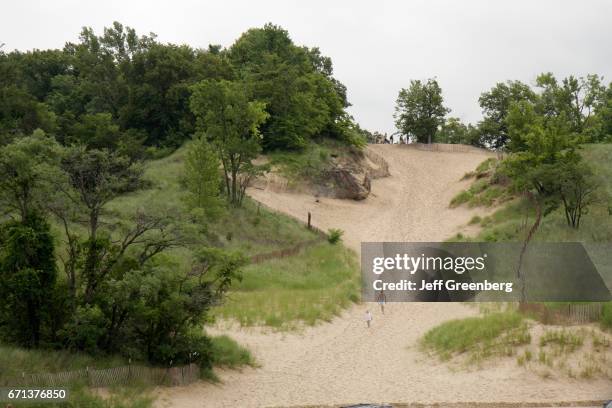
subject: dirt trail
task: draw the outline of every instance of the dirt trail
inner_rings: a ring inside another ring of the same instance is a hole
[[[156,405],[160,407],[277,407],[368,402],[457,402],[598,400],[612,397],[611,381],[546,380],[517,366],[515,362],[479,370],[454,372],[446,365],[427,358],[416,349],[417,340],[429,329],[446,320],[476,315],[477,310],[464,305],[410,303],[387,305],[385,316],[372,304],[356,305],[330,323],[306,329],[301,333],[270,333],[260,329],[216,328],[212,334],[225,333],[245,345],[254,353],[262,367],[240,371],[220,371],[221,385],[199,383],[188,386],[161,390]],[[339,228],[345,230],[345,243],[359,252],[360,241],[441,241],[459,232],[476,212],[464,209],[449,209],[448,204],[451,198],[468,183],[459,181],[464,173],[473,169],[486,158],[485,154],[428,152],[397,145],[375,145],[370,147],[389,161],[391,177],[373,181],[371,197],[361,202],[322,198],[318,204],[312,196],[252,189],[249,194],[271,207],[304,220],[310,210],[315,225],[322,229]],[[368,307],[374,314],[373,326],[366,330],[362,315]]]

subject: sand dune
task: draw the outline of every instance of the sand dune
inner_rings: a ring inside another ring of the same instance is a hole
[[[260,364],[261,368],[221,372],[222,385],[199,383],[188,386],[160,390],[157,403],[158,407],[278,407],[367,402],[488,402],[497,401],[514,402],[537,401],[590,400],[611,398],[612,385],[611,381],[546,380],[519,367],[513,362],[479,370],[455,372],[446,365],[427,358],[415,348],[416,342],[427,330],[444,321],[477,314],[477,310],[464,305],[411,303],[388,305],[384,317],[373,304],[356,305],[330,323],[308,328],[300,333],[269,333],[262,329],[216,328],[213,334],[228,334],[252,350]],[[368,147],[383,155],[390,165],[391,177],[373,181],[371,197],[361,202],[322,198],[318,204],[312,196],[253,189],[248,194],[271,207],[303,219],[310,210],[315,225],[323,229],[340,228],[345,231],[345,242],[359,252],[360,241],[436,241],[443,240],[462,230],[476,211],[448,208],[449,200],[468,183],[459,181],[464,173],[473,169],[487,157],[484,153],[448,153],[419,151],[406,146],[377,145]],[[370,330],[365,327],[362,316],[367,308],[373,311],[374,319]]]

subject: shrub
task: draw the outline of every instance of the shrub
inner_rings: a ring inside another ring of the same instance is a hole
[[[473,225],[478,224],[482,221],[482,219],[481,217],[476,215],[469,221],[469,225]]]
[[[340,242],[344,233],[345,232],[340,229],[329,229],[328,234],[328,242],[331,244],[336,244]]]
[[[459,193],[451,200],[450,205],[451,207],[455,207],[465,203],[471,200],[473,196],[473,193],[467,190],[466,190]]]

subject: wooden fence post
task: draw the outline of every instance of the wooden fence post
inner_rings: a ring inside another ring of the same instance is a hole
[[[312,213],[308,212],[308,220],[307,225],[308,229],[311,229],[311,214]]]

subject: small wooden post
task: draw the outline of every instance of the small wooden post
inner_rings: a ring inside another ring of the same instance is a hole
[[[308,220],[307,225],[308,229],[311,229],[311,214],[312,213],[308,212]]]

